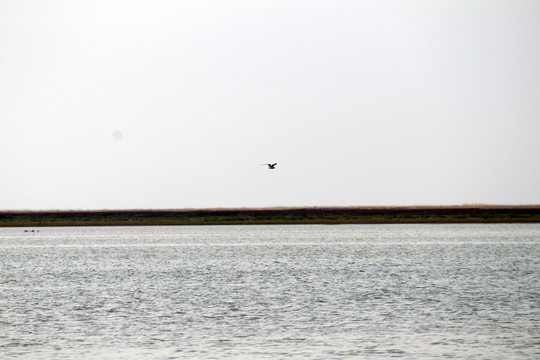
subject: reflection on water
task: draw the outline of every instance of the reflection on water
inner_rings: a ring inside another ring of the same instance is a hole
[[[0,358],[68,359],[255,358],[303,357],[321,359],[358,356],[364,358],[398,357],[409,358],[534,358],[540,355],[540,225],[393,225],[273,226],[44,228],[32,233],[16,228],[0,229]]]

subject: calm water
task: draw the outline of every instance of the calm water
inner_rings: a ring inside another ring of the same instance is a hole
[[[527,359],[540,357],[540,225],[504,225],[395,225],[273,226],[40,228],[32,233],[19,228],[0,229],[0,359],[47,359],[305,358],[310,359],[353,358],[390,358],[431,359],[436,358]]]

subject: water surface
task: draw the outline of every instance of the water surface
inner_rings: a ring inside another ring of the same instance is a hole
[[[533,224],[462,225],[311,225],[151,227],[94,227],[25,229],[19,228],[0,229],[0,358],[63,359],[292,358],[320,359],[356,357],[373,359],[390,357],[424,359],[443,358],[524,359],[540,357],[540,225]]]

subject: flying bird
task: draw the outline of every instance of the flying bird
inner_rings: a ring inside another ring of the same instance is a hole
[[[278,163],[269,164],[271,163],[268,163],[264,164],[261,165],[267,165],[268,167],[268,169],[275,169],[275,167],[277,164]]]

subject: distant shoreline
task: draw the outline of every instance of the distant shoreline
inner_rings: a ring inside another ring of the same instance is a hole
[[[388,207],[299,207],[187,209],[155,210],[96,210],[82,211],[78,210],[68,211],[14,211],[0,210],[0,227],[80,226],[142,226],[165,225],[233,225],[266,224],[388,224],[437,223],[540,223],[540,205],[464,205],[462,206],[410,206]]]

